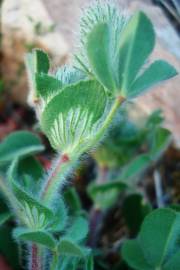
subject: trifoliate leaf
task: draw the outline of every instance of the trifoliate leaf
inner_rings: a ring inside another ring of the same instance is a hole
[[[24,241],[28,241],[39,244],[48,248],[52,250],[55,248],[56,242],[54,238],[48,232],[41,230],[35,230],[35,231],[24,228],[17,228],[13,231],[13,235],[16,239]]]
[[[96,81],[83,81],[74,85],[70,85],[66,87],[48,103],[42,115],[41,121],[41,125],[44,132],[48,137],[52,145],[55,149],[63,151],[67,153],[72,153],[75,149],[80,149],[79,150],[88,145],[89,141],[93,138],[99,126],[98,120],[102,117],[106,104],[106,98],[104,90]]]
[[[138,12],[128,20],[121,19],[121,22],[113,17],[117,17],[117,10],[113,16],[100,16],[102,8],[97,9],[97,14],[90,20],[92,13],[90,8],[88,19],[84,19],[85,23],[82,25],[88,25],[88,29],[84,31],[86,38],[83,43],[86,47],[86,51],[89,64],[93,74],[101,84],[115,96],[119,95],[129,99],[133,98],[139,95],[149,88],[162,81],[172,77],[177,74],[176,70],[169,64],[162,60],[156,61],[142,73],[142,69],[153,49],[155,44],[155,34],[152,23],[146,15],[142,12]],[[119,13],[119,17],[122,17]]]
[[[57,247],[57,248],[59,255],[63,255],[75,257],[83,258],[89,254],[89,249],[82,247],[77,244],[71,240],[67,238],[68,239],[65,238],[61,239]]]
[[[180,215],[179,213],[167,208],[155,210],[148,215],[145,219],[143,223],[139,234],[137,240],[129,240],[123,245],[122,254],[123,257],[128,264],[130,266],[138,270],[151,270],[155,269],[170,270],[179,270],[179,261],[178,257],[179,253],[180,221]]]
[[[39,138],[34,134],[30,132],[26,131],[16,131],[5,138],[0,145],[0,164],[6,163],[9,162],[14,159],[20,158],[24,156],[31,155],[37,152],[44,150],[44,147],[41,142]]]

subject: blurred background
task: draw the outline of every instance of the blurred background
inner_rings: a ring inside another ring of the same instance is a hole
[[[32,130],[36,125],[36,118],[34,112],[27,104],[28,84],[24,62],[24,56],[26,52],[30,51],[34,48],[41,48],[47,51],[53,59],[53,64],[52,71],[56,70],[57,66],[67,63],[75,50],[75,43],[78,42],[78,24],[82,9],[93,1],[87,0],[0,0],[0,141],[14,130],[25,129]],[[163,187],[166,191],[165,194],[172,194],[167,199],[177,204],[180,200],[180,88],[180,76],[176,77],[155,88],[150,92],[136,100],[133,109],[128,113],[128,117],[139,130],[144,130],[144,126],[139,126],[137,119],[148,118],[153,113],[155,109],[160,109],[164,117],[163,127],[168,128],[172,134],[172,141],[164,151],[161,161],[158,165],[152,165],[158,168]],[[151,58],[163,58],[173,65],[178,70],[180,70],[180,0],[117,0],[116,2],[120,10],[124,11],[130,14],[137,10],[143,10],[151,19],[154,25],[157,37],[156,47]],[[94,166],[94,159],[102,170],[102,163],[112,168],[111,164],[106,164],[101,155],[101,150],[86,161],[85,168],[81,169],[75,182],[83,204],[88,208],[90,204],[90,199],[84,194],[86,185],[81,183],[81,179],[87,176],[87,179],[93,178]],[[12,252],[8,252],[11,241],[8,228],[7,227],[0,230],[0,269],[5,270],[9,269],[9,261],[14,261],[13,269],[19,269],[15,262],[16,251],[11,243]],[[44,167],[48,168],[52,151],[45,138],[43,139],[47,147],[46,152],[39,159]],[[146,147],[146,138],[143,145],[136,141],[136,149],[129,146],[132,142],[131,139],[126,143],[130,150],[130,156],[143,152]],[[108,242],[117,231],[116,227],[111,232],[107,233],[107,228],[102,229],[101,245],[108,246]],[[154,192],[151,184],[147,188],[151,200],[154,204]],[[120,231],[118,236],[124,233],[124,225],[121,224],[122,219],[118,219]],[[146,179],[152,179],[154,170],[151,168],[146,175]],[[124,166],[126,162],[129,163],[129,157],[124,161],[118,156],[122,161],[120,166]],[[147,132],[147,121],[144,120],[145,128]],[[117,212],[110,213],[117,218]],[[143,138],[138,134],[137,140]],[[121,154],[127,151],[123,148]],[[123,139],[116,143],[124,142]],[[2,234],[4,234],[5,239],[2,239]],[[0,205],[0,210],[4,207]],[[102,267],[97,269],[106,269]]]

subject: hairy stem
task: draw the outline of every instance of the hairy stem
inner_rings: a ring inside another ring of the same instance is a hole
[[[55,253],[53,256],[51,265],[50,270],[56,270],[57,269],[58,257]]]
[[[101,128],[93,141],[91,145],[93,146],[102,138],[106,131],[109,127],[112,122],[112,121],[120,106],[124,103],[125,99],[125,98],[120,96],[118,97],[117,97],[113,105],[112,106],[110,111]]]
[[[60,177],[65,173],[70,166],[69,167],[70,160],[68,156],[69,155],[64,154],[60,156],[58,160],[46,181],[41,195],[41,199],[47,204],[49,204],[51,201],[55,191],[57,191],[56,188],[56,187],[60,185],[57,185],[57,181],[60,181]]]
[[[31,261],[30,270],[40,270],[41,268],[40,253],[40,251],[38,245],[34,244],[32,244],[31,247]]]
[[[110,125],[117,111],[121,104],[125,101],[124,97],[117,97],[110,111],[101,128],[98,133],[92,141],[91,144],[86,147],[81,149],[75,159],[71,157],[71,158],[66,154],[61,155],[57,162],[57,163],[45,183],[45,185],[41,194],[41,198],[45,204],[50,205],[53,200],[57,194],[57,189],[60,185],[58,183],[59,181],[63,182],[63,179],[62,179],[72,166],[73,165],[75,160],[77,160],[82,153],[86,152],[89,148],[94,146],[102,137]]]

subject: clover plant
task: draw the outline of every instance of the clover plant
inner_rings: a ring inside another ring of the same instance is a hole
[[[114,5],[96,2],[85,11],[80,23],[80,40],[79,49],[72,59],[72,64],[59,68],[54,75],[51,71],[49,58],[44,51],[37,49],[26,55],[26,63],[30,86],[29,103],[34,107],[41,130],[47,137],[52,147],[57,153],[56,157],[52,163],[51,169],[46,172],[41,165],[33,156],[44,149],[40,139],[34,134],[28,131],[20,131],[8,136],[0,145],[0,164],[1,168],[0,189],[7,202],[11,213],[1,213],[1,224],[14,215],[16,222],[16,227],[13,232],[13,237],[18,243],[20,251],[25,245],[28,250],[26,269],[36,270],[45,269],[57,270],[80,269],[93,270],[93,251],[85,245],[88,232],[88,224],[86,216],[83,212],[72,216],[68,212],[68,205],[64,205],[63,186],[68,184],[68,176],[77,166],[83,154],[94,150],[103,140],[112,124],[118,116],[120,107],[125,106],[128,102],[142,94],[158,83],[173,77],[177,74],[176,69],[162,59],[149,64],[149,58],[155,45],[155,33],[151,22],[145,14],[140,11],[131,16],[123,16]],[[173,243],[175,239],[172,234],[173,244],[168,242],[167,251],[155,259],[151,249],[147,249],[143,263],[147,265],[145,260],[150,258],[150,265],[157,267],[163,263],[168,270],[167,265],[172,265],[174,261],[172,255],[167,262],[165,256],[174,249]],[[133,249],[137,245],[136,253],[141,254],[139,243],[133,242],[124,247],[123,255],[128,262],[135,257]],[[160,218],[167,214],[170,225],[174,222],[176,213],[172,210],[160,210]],[[149,236],[146,231],[151,226],[143,230],[142,243],[144,248]],[[165,230],[161,232],[164,238],[169,231]],[[131,258],[128,257],[129,250],[133,252]],[[162,249],[166,242],[162,239]],[[155,149],[151,156],[155,154]]]

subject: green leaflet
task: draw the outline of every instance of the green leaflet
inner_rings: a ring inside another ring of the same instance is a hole
[[[17,131],[7,136],[0,145],[0,165],[9,162],[14,159],[33,154],[34,153],[39,152],[44,150],[44,147],[41,142],[39,138],[34,134],[28,131]]]
[[[140,270],[151,269],[174,270],[178,270],[179,265],[176,265],[173,263],[178,262],[178,257],[179,247],[178,243],[180,235],[180,215],[179,213],[167,208],[155,210],[148,215],[145,219],[143,223],[139,234],[137,240],[130,240],[125,243],[122,250],[122,255],[128,264],[135,269]],[[172,268],[174,264],[175,268]]]
[[[148,263],[144,257],[143,251],[142,250],[137,240],[127,240],[123,246],[122,251],[122,255],[124,259],[132,269],[141,270],[154,270],[154,268],[150,265]]]
[[[133,159],[128,165],[124,167],[121,174],[120,175],[119,181],[123,181],[121,182],[128,184],[126,185],[131,185],[134,178],[145,170],[151,162],[151,160],[148,154],[141,154]]]
[[[88,233],[88,223],[86,219],[82,217],[79,217],[75,218],[73,223],[70,228],[69,227],[65,235],[65,238],[71,239],[75,242],[78,243],[85,239]]]
[[[88,36],[87,43],[87,53],[90,65],[93,71],[97,78],[108,90],[115,91],[117,87],[116,84],[114,76],[117,74],[115,73],[114,75],[114,68],[112,56],[112,50],[115,48],[111,48],[111,35],[110,30],[108,24],[104,23],[100,23],[102,24],[97,24],[93,29]]]
[[[154,131],[152,141],[152,148],[150,149],[150,153],[149,153],[152,160],[157,160],[165,150],[170,143],[171,139],[171,135],[170,131],[164,128],[156,128]]]
[[[8,172],[8,176],[9,184],[10,184],[15,195],[20,204],[19,206],[23,212],[23,218],[24,222],[29,228],[34,229],[44,228],[48,226],[49,224],[53,222],[54,218],[54,214],[50,209],[46,207],[34,198],[33,198],[31,194],[30,194],[24,190],[23,189],[15,179],[16,179],[16,171],[17,161],[13,162]]]
[[[89,249],[85,248],[80,246],[70,239],[66,238],[62,238],[64,239],[61,239],[57,247],[57,252],[58,250],[59,255],[63,255],[75,257],[81,258],[85,258],[85,256],[89,255]]]
[[[17,178],[22,179],[21,183],[22,181],[25,187],[26,186],[30,188],[32,188],[32,182],[33,180],[35,184],[36,183],[42,178],[44,173],[44,169],[41,164],[37,159],[32,156],[30,156],[20,159],[17,165]],[[26,176],[28,176],[31,181],[30,183],[29,180],[27,184],[25,181],[24,182]]]
[[[44,73],[36,73],[35,76],[36,86],[37,92],[45,101],[49,101],[53,97],[61,90],[62,86],[62,82],[54,77]]]
[[[56,241],[55,240],[48,232],[41,230],[35,230],[35,231],[23,228],[16,228],[15,230],[14,228],[13,234],[14,238],[15,238],[22,241],[29,241],[38,244],[42,245],[52,250],[54,250],[56,245]]]
[[[130,88],[129,89],[129,95],[128,93],[129,98],[133,98],[141,94],[143,94],[144,90],[146,90],[160,82],[168,79],[177,75],[177,72],[174,67],[169,64],[166,62],[161,60],[157,60],[148,67],[145,70],[142,75],[139,75],[132,84]]]
[[[26,56],[26,64],[28,75],[32,90],[34,92],[34,96],[37,97],[38,95],[36,87],[35,73],[48,73],[50,66],[48,55],[43,51],[39,49],[34,49],[30,54],[29,52]]]
[[[93,183],[88,186],[88,193],[91,198],[94,202],[96,206],[102,209],[106,209],[110,207],[114,204],[117,199],[118,195],[126,188],[126,185],[123,183],[119,181],[112,181],[107,183],[99,184]]]
[[[119,41],[119,49],[117,57],[119,58],[119,89],[121,89],[123,96],[128,97],[129,93],[128,91],[130,86],[135,78],[137,74],[140,69],[144,64],[149,55],[152,51],[154,47],[155,43],[155,35],[151,21],[148,18],[143,12],[137,12],[129,21],[123,31]]]
[[[68,217],[68,212],[65,204],[62,198],[58,198],[58,202],[55,204],[57,204],[54,217],[54,221],[52,225],[50,226],[49,230],[53,232],[57,232],[65,230],[65,226],[67,225]]]
[[[70,85],[66,87],[57,95],[49,102],[42,114],[41,121],[41,126],[44,132],[48,137],[53,147],[56,149],[69,153],[73,152],[75,148],[76,149],[81,148],[89,143],[89,140],[93,137],[97,129],[97,125],[98,120],[102,117],[106,104],[106,98],[104,90],[96,81],[82,81],[74,85]]]

